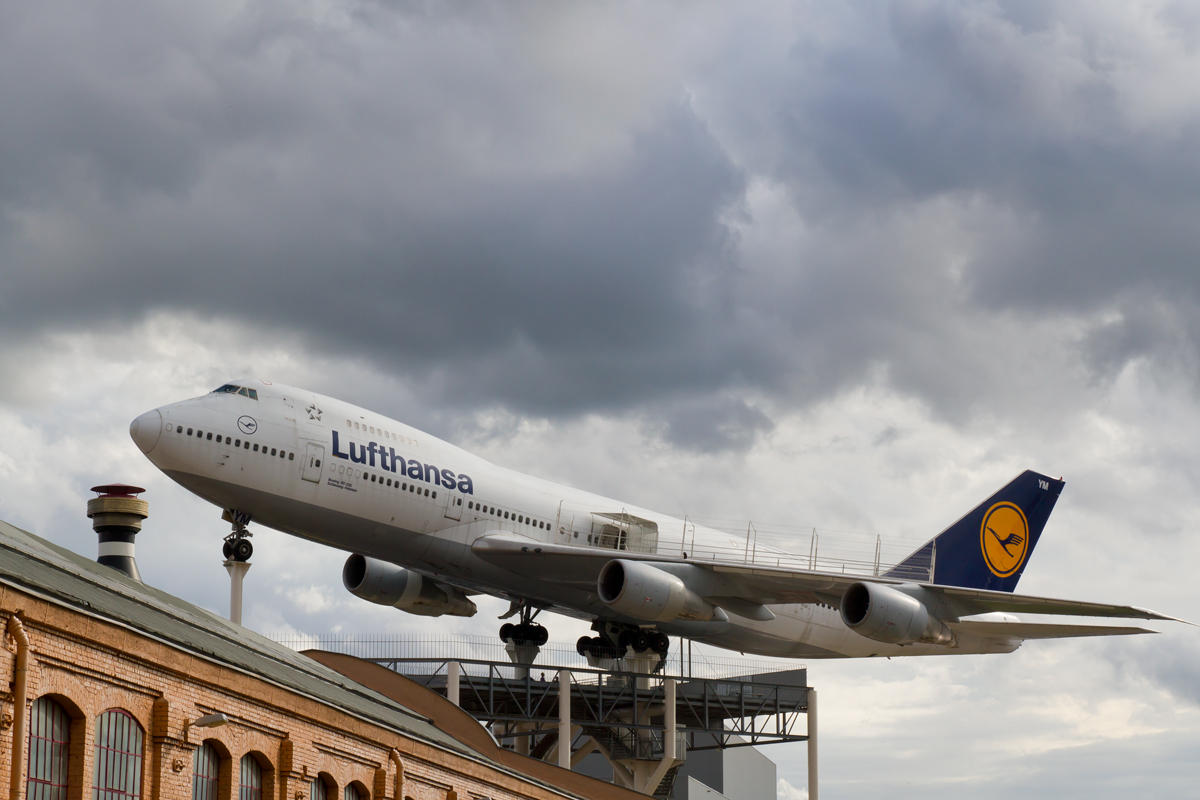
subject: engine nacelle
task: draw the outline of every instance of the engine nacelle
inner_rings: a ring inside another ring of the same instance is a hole
[[[921,600],[887,585],[865,582],[851,584],[844,593],[840,607],[841,618],[847,626],[862,636],[890,644],[911,644],[919,642],[941,644],[953,644],[954,635],[942,621],[932,614]]]
[[[722,617],[722,612],[687,587],[681,578],[646,562],[631,560],[617,559],[607,563],[598,577],[597,584],[599,598],[616,612],[638,620],[661,622],[676,620],[693,620],[706,621]]]
[[[345,563],[342,574],[344,586],[357,597],[377,604],[393,606],[410,613],[426,616],[439,616],[445,614],[472,617],[477,611],[475,604],[459,590],[439,584],[416,572],[397,565],[353,553]]]

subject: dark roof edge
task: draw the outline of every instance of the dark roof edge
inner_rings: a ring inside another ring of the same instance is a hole
[[[386,718],[388,714],[368,715],[352,710],[281,679],[269,676],[212,653],[208,653],[183,641],[163,635],[112,614],[51,593],[21,580],[16,576],[0,573],[0,583],[45,602],[135,633],[204,661],[248,676],[323,705],[332,706],[352,717],[377,725],[399,735],[423,741],[432,746],[493,766],[494,762],[454,739],[457,748]],[[268,646],[296,656],[297,663],[293,664],[275,656],[267,649],[233,639],[206,627],[204,632],[235,646],[248,649],[286,669],[299,671],[311,678],[323,681],[390,712],[433,727],[431,720],[323,665],[247,629],[245,633],[252,634]],[[55,555],[61,555],[82,571],[83,565],[109,569],[0,520],[0,553],[7,551],[84,581],[102,591],[116,591],[88,575],[41,557],[25,549],[12,546],[3,539],[11,531],[30,538],[30,543],[46,547]],[[210,617],[216,617],[211,612],[160,590],[152,589],[164,598]],[[126,601],[147,605],[142,600],[117,591]],[[114,570],[110,578],[129,581]],[[145,590],[152,587],[137,584],[128,588]],[[176,618],[181,623],[194,628],[194,623]]]

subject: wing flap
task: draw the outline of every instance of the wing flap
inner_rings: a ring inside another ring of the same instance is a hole
[[[964,620],[947,624],[954,631],[990,638],[1045,639],[1122,635],[1153,634],[1158,632],[1149,629],[1127,626],[1108,626],[1026,622],[1022,621],[995,621]]]
[[[986,612],[1004,612],[1078,616],[1126,618],[1169,621],[1184,621],[1149,610],[1131,606],[1067,600],[956,587],[922,584],[925,588],[942,596],[947,600],[958,616],[963,617]]]

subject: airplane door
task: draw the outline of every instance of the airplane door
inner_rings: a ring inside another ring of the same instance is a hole
[[[302,479],[315,483],[319,483],[321,475],[322,463],[324,459],[324,447],[320,444],[309,442],[306,445],[305,460],[302,467]]]
[[[444,514],[446,518],[454,520],[461,520],[463,505],[463,497],[453,492],[448,492],[448,498]]]

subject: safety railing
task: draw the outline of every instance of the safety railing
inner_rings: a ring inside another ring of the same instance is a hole
[[[734,563],[771,568],[812,571],[865,577],[882,576],[894,571],[911,556],[917,555],[919,545],[915,543],[887,542],[878,534],[863,535],[834,531],[823,532],[815,528],[800,533],[794,530],[761,528],[751,521],[746,526],[746,534],[741,539],[719,528],[699,524],[690,519],[685,521],[678,538],[660,533],[657,551],[662,554],[678,554],[692,561],[715,563]],[[896,575],[902,579],[924,582],[932,579],[934,561],[933,550],[931,546]]]
[[[440,663],[450,661],[507,662],[508,658],[504,643],[493,637],[478,635],[464,635],[453,638],[412,635],[339,635],[335,634],[303,635],[287,632],[268,637],[292,650],[327,650],[379,662]],[[725,678],[763,674],[798,667],[796,660],[750,659],[700,645],[699,643],[673,645],[669,658],[660,672],[681,677]],[[544,671],[548,676],[558,669],[585,670],[593,669],[573,646],[560,642],[549,642],[541,648],[530,670],[536,678]]]

